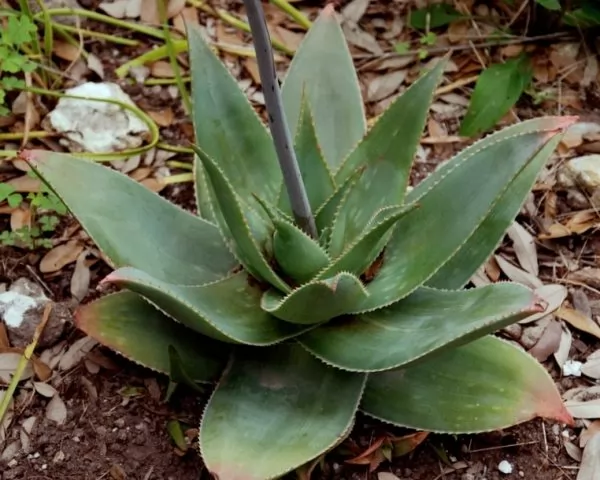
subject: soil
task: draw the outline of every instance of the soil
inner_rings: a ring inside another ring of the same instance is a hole
[[[60,426],[46,417],[49,399],[28,388],[19,389],[16,396],[16,410],[5,445],[17,439],[28,446],[8,461],[0,458],[0,480],[100,480],[207,480],[211,478],[202,463],[196,446],[197,430],[206,397],[180,387],[169,402],[164,401],[168,382],[166,378],[132,363],[102,347],[97,347],[85,361],[66,371],[54,374],[53,383],[66,406],[67,420]],[[575,480],[579,463],[568,455],[564,445],[567,438],[577,443],[572,430],[563,432],[558,426],[538,420],[502,431],[476,435],[453,436],[432,434],[412,452],[389,461],[381,458],[373,466],[348,464],[348,460],[359,455],[383,437],[400,436],[409,433],[360,415],[347,442],[326,455],[322,466],[315,469],[311,478],[326,480],[393,480],[382,473],[392,473],[402,480],[495,480],[506,479],[543,480]],[[37,267],[46,250],[29,251],[16,248],[0,247],[0,283],[9,283],[20,277],[26,277],[42,286],[54,301],[70,300],[70,283],[75,264],[68,264],[56,274],[42,275]],[[161,128],[161,139],[175,145],[183,145],[192,140],[192,128],[179,102],[175,102],[164,87],[145,87],[120,82],[137,104],[146,111],[160,111],[171,106],[176,117],[170,126]],[[552,260],[541,266],[541,274],[553,278],[563,275],[551,262],[566,255],[593,265],[600,251],[598,239],[590,235],[573,239],[568,237],[543,247],[540,256]],[[115,80],[114,69],[149,48],[122,48],[115,53],[114,47],[101,42],[93,42],[89,49],[101,59],[108,81]],[[432,150],[427,159],[416,162],[411,183],[418,183],[442,162],[468,143],[456,141],[426,146]],[[160,194],[191,211],[195,211],[193,191],[190,183],[166,187]],[[565,106],[561,113],[581,113],[598,122],[598,94],[582,88],[580,93],[584,111]],[[97,258],[90,266],[91,277],[89,294],[84,298],[86,302],[100,295],[96,285],[111,269]],[[574,358],[581,359],[600,346],[591,336],[574,331]],[[517,114],[521,120],[544,114],[548,104],[536,105],[526,100],[519,104]],[[167,428],[173,419],[182,424],[187,444],[185,452],[175,445]],[[551,359],[545,362],[562,392],[579,383],[562,377]],[[459,119],[442,115],[433,115],[451,136],[456,133]],[[56,239],[76,225],[73,219],[64,218],[55,234]],[[87,29],[115,34],[114,29],[92,21],[86,23]],[[387,1],[372,1],[370,9],[377,13],[387,10]],[[70,326],[66,341],[70,345],[82,335]],[[500,473],[499,466],[505,460],[514,468],[511,474]],[[563,198],[557,196],[558,211],[570,211]],[[9,217],[0,215],[0,230],[9,229]],[[100,3],[95,0],[82,0],[83,7],[93,9]],[[33,417],[36,422],[27,435],[22,425],[30,425]],[[49,148],[59,148],[54,140],[43,140]],[[379,113],[380,106],[370,105],[370,114]],[[295,2],[313,7],[323,2]],[[9,179],[11,171],[0,170]],[[591,300],[599,299],[588,291]],[[337,9],[349,2],[341,1]],[[537,192],[536,202],[543,193]]]

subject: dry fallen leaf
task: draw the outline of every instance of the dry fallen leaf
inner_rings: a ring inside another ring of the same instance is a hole
[[[377,480],[401,480],[400,478],[393,474],[388,472],[379,472],[377,475]]]
[[[78,240],[74,239],[57,246],[50,250],[42,259],[40,263],[39,268],[42,273],[50,273],[59,271],[65,266],[76,261],[78,257],[84,249],[84,247]]]
[[[97,6],[99,8],[109,15],[115,18],[136,18],[141,15],[142,7],[142,0],[115,0],[111,2],[102,2]]]
[[[566,307],[561,307],[554,312],[556,316],[564,320],[577,329],[588,333],[600,339],[600,326],[591,318],[574,309]]]
[[[512,241],[515,254],[520,264],[525,270],[538,277],[539,270],[536,245],[533,236],[521,225],[515,221],[511,225],[507,231],[507,234]]]
[[[166,127],[170,126],[173,122],[175,117],[173,110],[169,107],[156,111],[147,111],[146,113],[155,121],[158,126],[162,127]]]
[[[65,404],[59,395],[54,395],[46,407],[46,418],[60,425],[64,424],[67,418],[67,410]]]
[[[47,383],[43,382],[34,382],[34,387],[36,391],[36,392],[45,397],[50,398],[57,394],[57,390],[54,387]]]
[[[88,292],[91,276],[90,270],[86,263],[87,251],[82,251],[77,258],[75,268],[70,283],[70,287],[71,295],[78,301],[82,300]]]
[[[378,75],[371,80],[368,84],[367,91],[367,102],[373,102],[386,98],[398,90],[404,81],[407,74],[403,69],[399,71],[392,72],[382,75]]]
[[[39,179],[31,177],[27,175],[23,175],[23,176],[12,179],[4,183],[8,184],[14,188],[16,192],[25,193],[36,193],[40,191],[41,183]]]
[[[544,330],[540,338],[537,342],[528,352],[530,354],[540,362],[545,362],[549,356],[555,353],[558,349],[560,345],[562,334],[562,327],[559,321],[552,319]]]
[[[546,311],[532,315],[519,322],[521,324],[526,324],[540,319],[553,312],[562,305],[568,294],[567,288],[562,285],[554,284],[550,284],[534,289],[534,294],[544,300],[547,304]]]
[[[0,353],[0,381],[7,384],[10,383],[11,378],[17,368],[22,356],[22,353],[10,352]],[[28,362],[21,377],[21,380],[25,380],[29,378],[33,375],[33,369],[30,362]]]
[[[58,369],[62,371],[70,369],[76,365],[97,345],[97,341],[90,337],[84,337],[74,342],[72,346],[64,353],[58,364]]]
[[[160,60],[153,63],[150,68],[150,72],[152,76],[160,78],[171,78],[175,77],[174,71],[170,63],[166,61]]]
[[[596,434],[600,433],[600,420],[595,420],[588,425],[586,429],[583,430],[580,436],[579,443],[580,448],[584,448],[589,440]]]
[[[572,342],[572,334],[568,328],[562,328],[562,332],[560,341],[559,346],[557,350],[554,354],[555,361],[556,361],[561,371],[565,363],[568,359],[571,346]]]
[[[493,255],[500,268],[510,280],[524,285],[534,289],[544,286],[543,285],[542,281],[536,276],[515,266],[503,257],[500,255]]]
[[[582,373],[587,376],[596,379],[600,379],[600,350],[596,350],[588,356],[585,362],[581,368]]]
[[[88,68],[95,73],[102,79],[106,78],[105,77],[104,68],[102,63],[100,59],[95,55],[89,52],[86,60]]]
[[[25,227],[29,227],[31,224],[31,210],[27,208],[20,207],[12,211],[10,221],[10,225],[13,232],[21,229]]]
[[[584,449],[579,470],[577,476],[577,480],[597,480],[600,476],[600,434],[596,434],[591,438],[588,441]]]
[[[555,223],[551,225],[546,229],[546,233],[540,233],[537,237],[543,240],[560,238],[583,233],[592,228],[594,228],[600,225],[600,221],[595,211],[581,211],[574,214],[565,224],[559,223]]]
[[[586,401],[572,400],[568,400],[565,402],[565,406],[571,415],[575,418],[593,419],[600,418],[600,399],[596,399],[594,400]]]
[[[58,40],[53,40],[53,54],[62,59],[70,62],[74,62],[80,57],[81,53],[80,48],[76,45],[65,42]]]

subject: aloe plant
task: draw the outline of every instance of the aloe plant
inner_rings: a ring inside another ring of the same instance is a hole
[[[540,417],[568,424],[573,422],[545,368],[523,350],[493,335],[498,329],[549,308],[527,287],[509,282],[468,289],[469,279],[493,252],[520,209],[539,172],[574,118],[548,117],[522,122],[490,135],[457,154],[411,191],[407,191],[411,166],[434,93],[445,68],[441,60],[398,97],[369,130],[351,57],[332,7],[326,7],[314,23],[292,61],[281,90],[286,119],[295,134],[293,147],[318,235],[310,236],[295,222],[271,135],[227,70],[194,27],[188,31],[196,139],[195,176],[197,215],[188,213],[119,172],[96,163],[60,153],[29,151],[22,154],[40,177],[62,199],[115,269],[104,281],[121,289],[80,307],[74,320],[81,330],[122,355],[169,376],[174,383],[207,384],[214,388],[202,416],[198,442],[206,467],[220,480],[277,478],[330,450],[349,434],[357,411],[396,425],[437,432],[470,433],[503,428]]]

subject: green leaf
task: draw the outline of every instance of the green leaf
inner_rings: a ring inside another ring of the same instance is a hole
[[[5,183],[0,182],[0,202],[4,202],[3,201],[8,199],[10,195],[14,193],[15,189],[12,185]]]
[[[270,134],[229,72],[204,39],[201,30],[196,26],[188,25],[189,50],[192,78],[191,86],[193,106],[193,116],[196,139],[196,145],[212,158],[230,180],[236,193],[242,198],[251,200],[252,193],[258,194],[275,203],[282,178],[275,150]]]
[[[264,293],[261,302],[262,308],[276,317],[295,324],[311,325],[323,322],[356,309],[368,296],[367,292],[359,279],[347,272],[342,272],[334,277],[328,278],[303,285],[286,296],[272,289]]]
[[[315,122],[315,128],[325,159],[334,171],[362,138],[366,130],[366,119],[357,74],[342,30],[335,16],[333,6],[327,6],[323,10],[306,35],[295,54],[282,85],[282,97],[286,114],[291,131],[296,131],[300,119],[302,99],[306,93]]]
[[[592,28],[600,25],[600,9],[595,1],[586,1],[581,7],[565,13],[564,16],[564,23],[568,25],[580,28]]]
[[[537,4],[541,5],[542,6],[547,9],[557,11],[561,10],[561,6],[559,0],[535,0]]]
[[[517,284],[499,283],[481,288],[460,291],[443,291],[426,288],[419,289],[404,299],[387,308],[364,314],[332,321],[302,335],[299,340],[308,350],[327,363],[339,368],[354,371],[378,371],[407,366],[422,360],[430,355],[463,345],[503,327],[521,320],[533,314],[545,311],[531,290]]]
[[[378,373],[370,375],[361,407],[365,413],[387,422],[420,430],[450,433],[474,433],[502,429],[539,417],[573,425],[573,420],[563,404],[554,382],[543,366],[521,349],[492,336],[487,336],[469,344],[448,351],[407,368]]]
[[[328,166],[323,157],[316,134],[314,122],[308,102],[304,97],[295,139],[295,149],[299,167],[312,211],[316,211],[333,193],[335,189],[334,181]],[[283,187],[279,200],[279,208],[288,215],[292,214],[289,197]]]
[[[494,64],[484,70],[478,78],[468,109],[460,128],[460,136],[473,136],[486,131],[491,128],[513,107],[532,80],[533,70],[530,58],[525,53],[518,57],[501,63]]]
[[[37,30],[35,25],[27,15],[22,15],[18,16],[9,16],[6,28],[4,32],[3,39],[4,43],[17,47],[32,40],[32,34],[36,33]]]
[[[75,325],[92,338],[130,359],[147,367],[166,374],[170,372],[169,344],[175,348],[186,367],[187,374],[196,382],[209,382],[217,379],[225,365],[229,351],[225,344],[219,344],[173,321],[135,293],[124,291],[106,296],[80,307],[75,315]]]
[[[240,262],[246,269],[250,273],[258,279],[261,279],[282,291],[289,292],[290,288],[273,270],[267,261],[255,239],[248,220],[250,218],[249,214],[254,214],[256,221],[261,221],[251,209],[242,210],[242,204],[229,180],[213,159],[197,147],[194,147],[198,158],[202,163],[211,186],[215,201],[218,205],[220,215],[217,215],[223,234],[235,252]]]
[[[436,175],[433,181],[425,180],[427,187],[417,189],[420,195],[411,196],[410,200],[419,202],[419,208],[409,212],[398,221],[395,232],[387,246],[382,266],[374,280],[367,286],[370,296],[362,308],[362,312],[389,305],[401,299],[429,280],[467,241],[485,219],[501,195],[520,172],[551,139],[572,123],[572,118],[559,118],[547,121],[546,131],[537,131],[506,136],[495,134],[460,156],[458,160],[450,160],[452,166],[447,168],[444,174]],[[482,189],[481,179],[487,179]]]
[[[45,151],[27,151],[22,155],[69,209],[97,245],[111,261],[113,267],[129,266],[141,269],[156,278],[182,284],[199,284],[219,280],[238,264],[223,242],[220,233],[214,225],[194,216],[174,205],[137,182],[114,170],[97,163],[64,154]]]
[[[320,272],[317,278],[326,278],[345,271],[357,275],[361,275],[378,257],[390,239],[393,229],[398,220],[419,205],[415,203],[410,205],[401,207],[390,207],[383,209],[377,213],[364,233],[324,270]]]
[[[519,212],[533,186],[540,171],[561,140],[561,136],[557,135],[544,146],[532,160],[509,185],[508,189],[504,191],[484,220],[473,234],[467,241],[453,256],[426,284],[431,287],[449,289],[459,289],[465,286],[478,269],[489,257],[495,250],[504,237],[506,231]]]
[[[205,285],[194,286],[173,284],[156,280],[142,271],[126,267],[113,272],[103,280],[131,290],[141,295],[168,315],[195,331],[224,342],[261,346],[274,344],[304,332],[307,328],[282,322],[261,309],[260,304],[262,292],[253,280],[243,271],[220,281]]]
[[[339,185],[335,191],[319,209],[315,213],[315,219],[318,231],[322,234],[326,232],[322,239],[321,244],[324,246],[328,246],[332,226],[335,218],[340,209],[342,203],[350,190],[364,172],[365,167],[358,169],[349,176],[344,182]]]
[[[344,439],[353,425],[354,415],[364,387],[365,376],[329,368],[306,352],[298,345],[287,344],[256,351],[239,351],[209,401],[202,419],[200,430],[200,451],[208,469],[215,477],[224,480],[242,479],[247,480],[262,480],[278,478],[327,451]]]
[[[169,363],[169,372],[170,384],[167,391],[165,401],[169,401],[174,390],[178,384],[184,384],[199,393],[204,393],[204,391],[193,379],[188,371],[188,365],[183,360],[181,356],[173,345],[168,345]]]
[[[273,240],[273,255],[280,269],[287,275],[298,282],[303,283],[312,279],[315,275],[329,264],[330,259],[325,250],[315,241],[265,202],[259,199],[261,204],[270,217],[275,229]]]
[[[441,60],[436,66],[424,75],[395,100],[369,131],[361,142],[344,162],[336,175],[336,182],[340,185],[356,168],[364,167],[365,171],[349,191],[333,226],[329,251],[333,257],[339,255],[345,247],[356,239],[376,212],[387,206],[402,204],[408,182],[413,159],[422,133],[433,94],[447,62]],[[377,188],[377,195],[373,194],[373,188]]]
[[[410,12],[408,24],[411,28],[423,30],[440,27],[449,24],[454,21],[463,19],[468,17],[455,10],[450,4],[440,3],[416,10]]]

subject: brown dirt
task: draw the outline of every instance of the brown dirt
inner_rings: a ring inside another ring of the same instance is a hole
[[[37,419],[29,439],[29,451],[18,453],[10,466],[0,460],[0,480],[124,479],[167,480],[210,479],[195,448],[196,431],[205,398],[181,388],[167,405],[163,400],[168,380],[100,348],[106,367],[94,372],[82,364],[62,374],[57,390],[67,406],[67,422],[60,426],[45,418],[44,413],[49,400],[22,388],[17,397],[17,412],[8,436],[9,442],[20,437],[22,422],[32,416]],[[431,435],[412,453],[389,462],[382,461],[372,473],[367,466],[348,465],[346,461],[369,448],[381,435],[401,435],[407,432],[359,415],[349,441],[326,456],[323,470],[314,471],[312,479],[335,480],[377,479],[377,472],[391,472],[402,480],[495,480],[517,478],[528,480],[574,480],[577,474],[576,462],[565,453],[563,434],[557,426],[537,420],[504,431],[470,436]],[[36,268],[46,250],[30,252],[13,248],[0,248],[0,284],[24,276],[45,286],[56,301],[69,298],[69,284],[75,265],[67,265],[58,275],[42,276]],[[172,144],[182,144],[191,139],[190,125],[177,102],[173,102],[164,88],[136,86],[121,80],[123,87],[145,111],[172,106],[176,119],[171,127],[161,129],[161,138]],[[92,42],[90,50],[102,59],[108,80],[114,80],[113,69],[142,51],[125,47],[115,54],[115,49],[100,42]],[[427,161],[417,162],[412,176],[413,183],[420,181],[440,163],[466,144],[435,144]],[[585,247],[596,246],[590,257],[594,262],[600,251],[597,239],[586,236],[577,239],[567,238],[553,243],[554,250],[544,250],[544,254],[553,259],[560,253],[570,252],[578,257]],[[167,424],[174,418],[185,424],[190,440],[189,450],[184,454],[175,447],[167,430]],[[185,208],[194,209],[193,189],[187,184],[168,187],[160,193]],[[599,345],[592,338],[574,332],[574,358],[579,359]],[[100,261],[92,266],[91,289],[86,301],[98,295],[94,285],[111,270]],[[547,113],[541,108],[521,102],[518,112],[521,119]],[[556,368],[547,363],[562,391],[576,384],[572,379],[561,379]],[[583,104],[588,108],[600,108],[597,94],[582,92]],[[456,133],[457,118],[437,118],[450,134]],[[501,474],[497,466],[503,459],[515,466],[512,475]],[[114,34],[118,33],[111,27],[90,22],[87,28]],[[372,2],[370,9],[388,10],[388,2]],[[86,8],[97,7],[98,0],[82,0]],[[0,229],[7,228],[7,217],[1,217]],[[68,341],[73,341],[81,335],[72,330]],[[302,4],[322,6],[322,2],[302,2]],[[560,276],[561,272],[552,271],[548,274]]]

